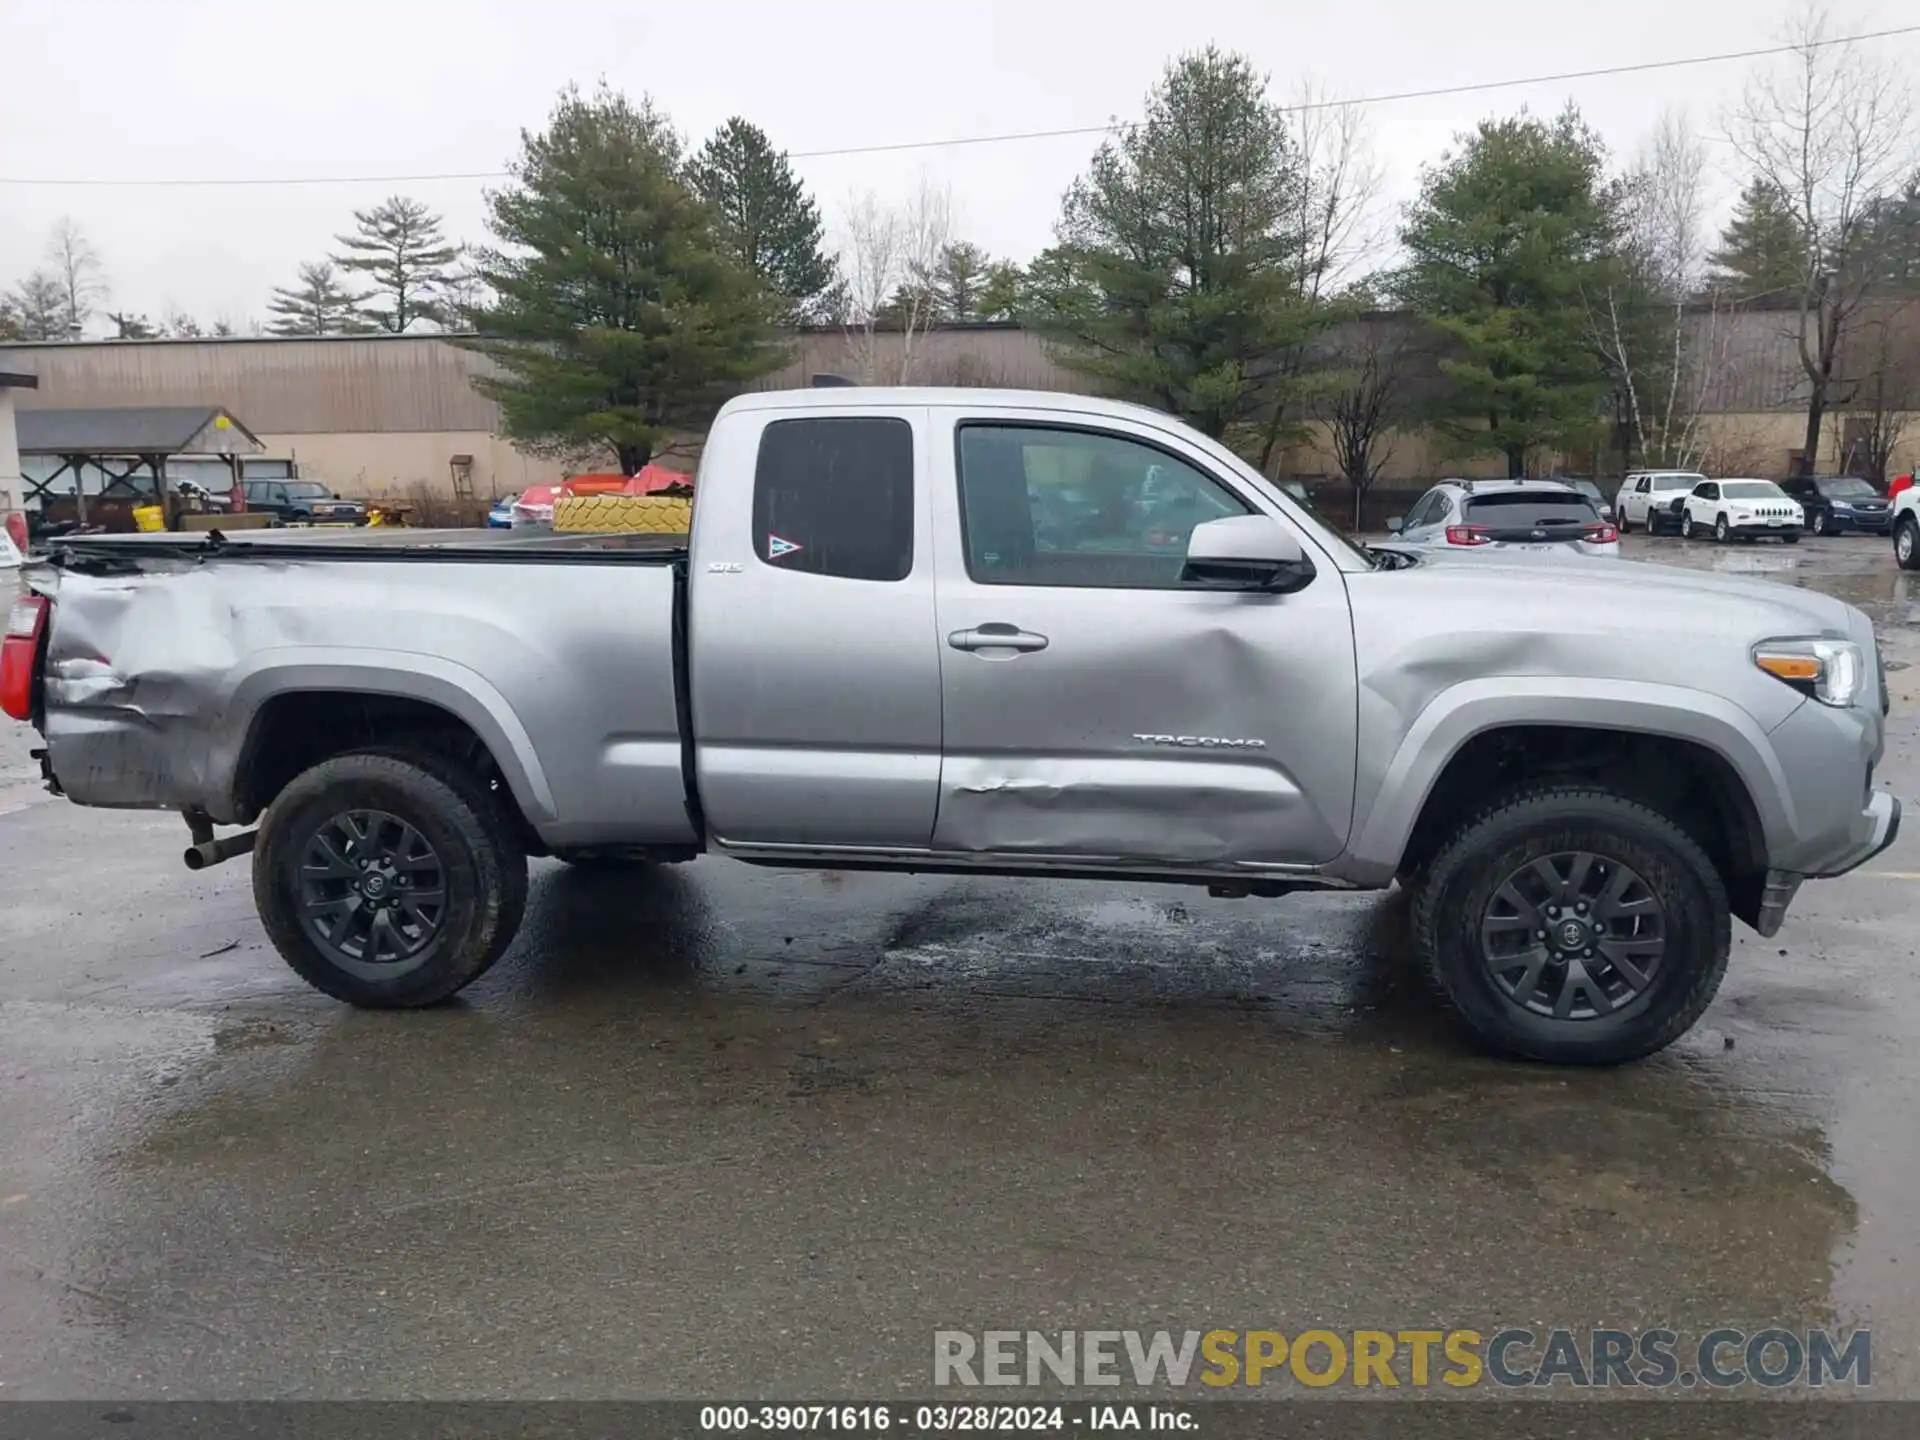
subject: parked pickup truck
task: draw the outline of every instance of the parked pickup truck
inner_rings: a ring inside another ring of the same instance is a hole
[[[1648,566],[1398,553],[1347,541],[1215,442],[1149,409],[1056,394],[840,388],[742,397],[721,410],[705,449],[689,539],[395,531],[76,539],[33,568],[9,622],[3,698],[43,731],[48,782],[82,805],[182,811],[195,867],[251,851],[256,901],[273,944],[313,986],[358,1006],[416,1006],[447,999],[494,964],[521,922],[530,854],[578,861],[677,860],[705,850],[764,865],[1196,883],[1225,896],[1406,885],[1416,949],[1471,1030],[1501,1052],[1568,1062],[1623,1062],[1666,1046],[1701,1016],[1728,962],[1731,916],[1773,935],[1803,879],[1849,871],[1892,841],[1901,809],[1873,784],[1886,700],[1874,634],[1861,612],[1806,590]]]

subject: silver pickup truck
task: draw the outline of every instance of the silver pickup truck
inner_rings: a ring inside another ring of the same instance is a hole
[[[43,731],[48,782],[82,805],[177,809],[188,821],[195,867],[251,851],[256,901],[271,939],[295,970],[324,992],[360,1006],[416,1006],[447,999],[496,961],[522,918],[530,854],[593,863],[683,859],[705,850],[764,865],[1194,883],[1228,896],[1406,885],[1418,952],[1471,1030],[1504,1053],[1571,1062],[1624,1062],[1669,1044],[1703,1013],[1728,962],[1731,916],[1772,935],[1803,879],[1843,873],[1891,842],[1900,806],[1872,784],[1887,702],[1873,630],[1861,612],[1809,591],[1632,564],[1414,555],[1352,544],[1215,442],[1149,409],[1054,394],[834,388],[735,399],[711,428],[688,539],[404,531],[76,540],[25,573],[31,596],[12,607],[2,697]]]

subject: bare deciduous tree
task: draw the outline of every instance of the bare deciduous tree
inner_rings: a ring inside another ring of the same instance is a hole
[[[1885,486],[1895,453],[1920,416],[1920,299],[1904,298],[1873,306],[1857,325],[1847,358],[1847,369],[1859,376],[1844,433],[1843,469]]]
[[[1300,183],[1294,187],[1290,236],[1298,248],[1295,270],[1298,299],[1313,308],[1327,307],[1334,297],[1349,289],[1360,270],[1384,245],[1390,231],[1383,207],[1384,171],[1376,156],[1362,105],[1335,100],[1319,81],[1307,78],[1286,108],[1288,129],[1300,160]],[[1275,359],[1273,399],[1259,436],[1258,467],[1264,471],[1299,417],[1302,401],[1311,410],[1320,397],[1304,391],[1299,378],[1309,359],[1306,348],[1298,347]]]
[[[1689,324],[1689,306],[1704,284],[1708,239],[1707,150],[1684,111],[1667,110],[1618,186],[1619,255],[1602,290],[1586,296],[1592,339],[1612,375],[1627,460],[1679,468],[1691,467],[1699,457],[1699,418],[1712,371],[1716,313],[1704,328]]]
[[[54,274],[62,286],[65,330],[69,337],[78,338],[94,312],[95,304],[108,295],[103,265],[97,252],[73,219],[63,216],[56,222],[47,253]]]
[[[1835,42],[1828,12],[1816,2],[1791,21],[1786,37],[1793,50],[1779,64],[1755,76],[1727,122],[1732,144],[1757,177],[1783,196],[1804,236],[1790,329],[1806,379],[1807,408],[1801,473],[1814,473],[1826,411],[1848,403],[1854,385],[1836,366],[1874,273],[1865,255],[1873,215],[1912,170],[1916,148],[1908,81],[1865,45]]]
[[[867,384],[903,384],[912,379],[918,342],[938,318],[938,301],[930,280],[952,236],[950,193],[924,177],[905,204],[888,207],[870,190],[850,199],[844,224],[846,243],[842,264],[847,303],[846,333],[849,355],[858,378]]]
[[[1359,271],[1388,241],[1390,226],[1382,205],[1385,173],[1375,153],[1364,109],[1360,104],[1336,100],[1318,81],[1304,80],[1288,109],[1293,137],[1303,161],[1304,182],[1299,191],[1298,233],[1302,247],[1301,284],[1305,298],[1318,301],[1346,289]]]
[[[1352,488],[1352,523],[1357,530],[1361,526],[1364,497],[1394,454],[1393,431],[1405,417],[1405,341],[1391,321],[1360,321],[1345,359],[1347,366],[1337,387],[1317,401],[1315,409],[1328,428],[1335,463]]]

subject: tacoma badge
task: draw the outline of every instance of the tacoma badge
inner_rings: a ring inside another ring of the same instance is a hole
[[[1243,749],[1266,748],[1266,741],[1256,738],[1232,738],[1209,736],[1135,733],[1132,738],[1143,743],[1184,748],[1218,748]]]

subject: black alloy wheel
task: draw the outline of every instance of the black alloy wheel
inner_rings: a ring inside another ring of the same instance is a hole
[[[341,970],[368,978],[400,976],[415,967],[440,930],[446,903],[445,870],[437,851],[414,826],[394,815],[380,810],[355,810],[339,813],[315,829],[303,855],[300,870],[300,913],[314,944]]]
[[[1511,873],[1497,888],[1482,913],[1480,931],[1483,960],[1499,991],[1513,1004],[1536,1015],[1562,1021],[1592,1020],[1629,1012],[1645,1004],[1666,953],[1665,914],[1658,896],[1635,869],[1584,850],[1541,856]]]

